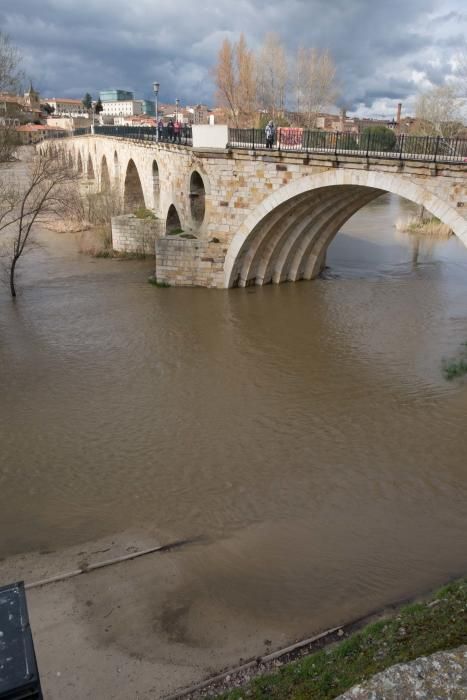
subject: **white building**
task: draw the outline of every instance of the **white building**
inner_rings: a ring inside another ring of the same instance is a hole
[[[111,116],[115,117],[120,116],[131,116],[138,115],[143,113],[143,105],[141,100],[117,100],[113,101],[106,101],[102,102],[103,108],[102,114],[106,116]]]
[[[59,116],[78,116],[86,114],[87,111],[80,99],[64,98],[57,98],[48,98],[43,102],[47,103],[54,108],[54,115]]]

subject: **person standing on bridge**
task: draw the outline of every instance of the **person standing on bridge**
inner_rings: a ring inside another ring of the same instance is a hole
[[[174,141],[178,141],[179,145],[181,142],[181,135],[182,125],[178,118],[174,125]]]
[[[170,119],[167,126],[168,135],[168,139],[169,141],[173,141],[174,139],[174,124],[172,120],[173,119]]]
[[[163,122],[161,117],[158,122],[158,140],[161,141],[162,141],[163,137],[163,129],[164,127]]]
[[[274,124],[272,120],[270,120],[266,126],[265,130],[266,140],[266,147],[272,149],[273,147],[274,140],[275,136],[275,128]]]

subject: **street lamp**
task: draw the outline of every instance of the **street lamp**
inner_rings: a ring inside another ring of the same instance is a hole
[[[176,99],[176,121],[178,121],[178,116],[180,100],[177,97]]]
[[[160,84],[159,82],[154,82],[153,85],[153,89],[155,96],[155,112],[156,124],[158,120],[158,96],[159,92]]]

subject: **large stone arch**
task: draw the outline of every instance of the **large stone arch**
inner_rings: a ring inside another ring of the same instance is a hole
[[[449,226],[467,247],[467,221],[457,213],[454,207],[401,174],[390,174],[368,171],[338,169],[327,172],[303,177],[281,188],[269,196],[248,215],[231,242],[227,252],[224,267],[224,286],[228,287],[303,279],[312,279],[320,272],[327,248],[344,223],[366,203],[386,192],[391,192],[423,206],[431,213]]]
[[[123,200],[125,213],[132,213],[138,208],[146,206],[144,196],[142,185],[138,170],[133,159],[130,158],[127,165],[124,184],[124,191]]]

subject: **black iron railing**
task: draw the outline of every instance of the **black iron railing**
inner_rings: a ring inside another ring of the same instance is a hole
[[[130,126],[94,126],[94,133],[97,135],[111,136],[142,141],[171,143],[188,146],[192,144],[192,130],[190,126],[182,126],[180,130],[172,129],[166,126],[160,129],[156,127]]]
[[[260,149],[286,151],[367,157],[380,157],[404,160],[422,160],[436,162],[467,162],[467,139],[423,136],[398,135],[394,134],[392,138],[386,139],[378,134],[358,134],[330,132],[288,128],[278,128],[271,146],[267,142],[264,129],[240,129],[230,128],[228,148],[256,150]]]
[[[370,158],[382,158],[418,161],[467,163],[467,139],[403,135],[381,136],[377,134],[362,134],[344,133],[288,128],[278,128],[272,144],[268,144],[264,129],[243,129],[229,128],[228,142],[227,147],[233,149],[263,150],[324,154]],[[170,129],[166,126],[161,128],[136,126],[95,126],[93,130],[96,135],[110,136],[149,142],[173,143],[188,146],[192,145],[192,126],[184,126],[178,131]],[[72,135],[77,136],[88,135],[92,132],[90,127],[67,132],[52,132],[45,138],[61,138]]]

